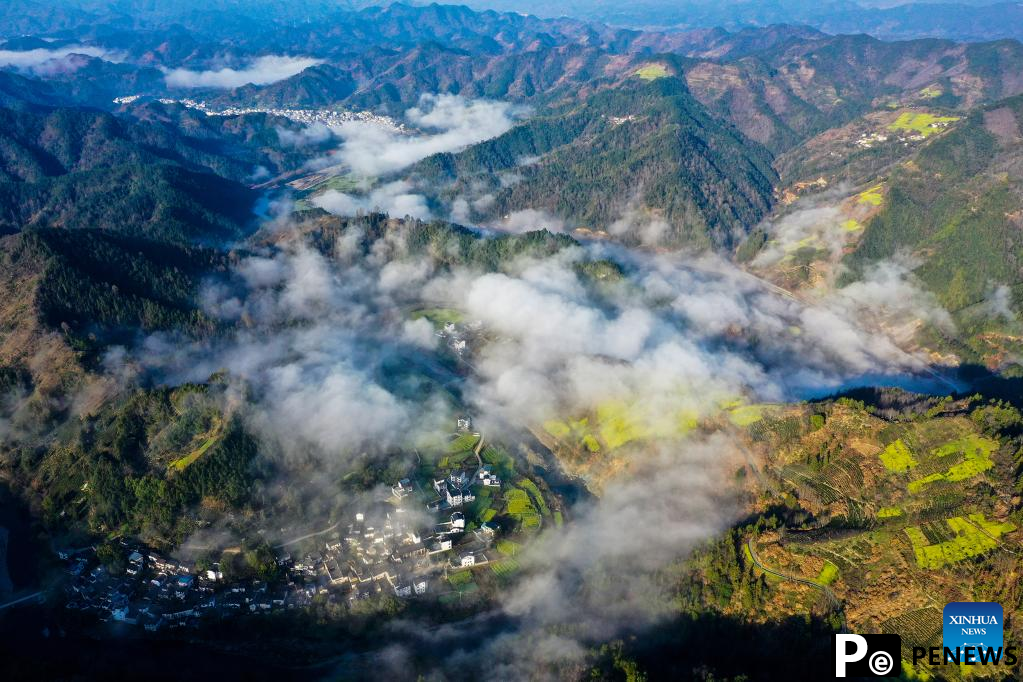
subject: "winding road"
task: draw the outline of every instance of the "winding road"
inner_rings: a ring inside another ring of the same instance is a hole
[[[819,583],[812,580],[783,573],[768,567],[761,562],[756,552],[754,542],[754,538],[750,537],[747,541],[747,548],[754,565],[761,570],[782,579],[807,585],[816,589],[822,593],[828,601],[830,606],[836,610],[840,610],[840,603],[837,597],[831,589],[825,585]]]

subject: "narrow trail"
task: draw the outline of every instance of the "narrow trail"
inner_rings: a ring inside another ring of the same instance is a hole
[[[814,588],[822,593],[832,608],[842,614],[842,632],[846,631],[844,611],[842,611],[840,602],[832,590],[827,586],[806,578],[786,574],[771,568],[763,564],[756,552],[754,541],[752,537],[747,540],[746,546],[750,556],[755,566],[764,572],[784,580],[804,584]]]
[[[41,601],[44,593],[43,591],[38,591],[16,599],[11,600],[3,604],[0,604],[0,611],[8,607],[31,600]]]

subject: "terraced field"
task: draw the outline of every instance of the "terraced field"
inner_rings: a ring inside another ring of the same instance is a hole
[[[947,519],[947,524],[953,535],[951,539],[941,542],[933,542],[927,536],[924,528],[917,526],[905,528],[905,532],[912,545],[917,564],[920,568],[936,569],[987,553],[998,546],[998,540],[1002,535],[1016,530],[1016,526],[1010,522],[987,521],[982,514],[977,513],[965,517],[954,517]]]
[[[933,451],[932,456],[944,459],[957,455],[961,456],[963,460],[948,467],[946,471],[932,474],[909,483],[908,488],[909,492],[913,493],[921,491],[930,484],[938,481],[957,482],[971,479],[992,468],[994,463],[990,456],[998,449],[998,443],[977,434],[972,434],[966,437],[946,444]]]
[[[912,453],[904,442],[900,438],[886,447],[884,451],[879,455],[882,462],[889,471],[902,473],[907,471],[913,467],[917,466],[917,462]]]

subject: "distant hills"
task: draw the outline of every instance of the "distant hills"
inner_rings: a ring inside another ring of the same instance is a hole
[[[648,82],[636,74],[575,104],[532,119],[495,139],[479,143],[462,152],[430,157],[413,171],[429,183],[451,183],[446,193],[454,197],[474,190],[490,197],[479,211],[480,219],[499,220],[502,215],[527,208],[547,211],[578,226],[602,230],[620,220],[615,236],[635,245],[644,241],[642,230],[657,229],[657,243],[669,245],[727,245],[749,225],[757,223],[769,210],[774,177],[768,152],[710,116],[689,92],[681,78],[670,75],[662,64],[648,66],[654,74]],[[516,179],[504,182],[506,173]]]
[[[968,41],[980,41],[1001,38],[1023,39],[1023,9],[1018,3],[993,0],[923,0],[919,2],[879,2],[868,0],[765,0],[756,2],[695,0],[641,0],[624,4],[601,0],[570,0],[555,6],[535,0],[467,0],[471,7],[527,12],[541,16],[569,16],[616,25],[652,29],[674,28],[684,30],[708,27],[738,28],[783,23],[805,24],[829,33],[863,33],[887,40],[929,37]]]
[[[848,261],[856,266],[909,250],[921,263],[916,272],[950,311],[968,313],[971,309],[982,317],[997,311],[985,309],[997,283],[1011,284],[1011,298],[1023,298],[1023,112],[1023,95],[978,108],[951,132],[924,147],[912,159],[895,167],[885,183],[886,200],[883,211],[868,225],[862,240]]]

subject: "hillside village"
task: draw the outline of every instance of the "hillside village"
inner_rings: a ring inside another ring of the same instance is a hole
[[[206,621],[252,614],[267,614],[306,608],[319,601],[351,607],[362,600],[389,594],[401,599],[460,596],[467,586],[474,586],[471,575],[459,575],[493,563],[492,571],[503,578],[519,568],[511,556],[521,545],[500,537],[532,532],[541,526],[539,507],[551,515],[536,484],[522,478],[517,487],[508,485],[501,475],[513,472],[512,458],[485,444],[483,434],[471,431],[471,417],[458,418],[459,431],[446,454],[434,465],[422,464],[409,476],[393,483],[388,499],[377,499],[352,515],[348,523],[338,523],[327,539],[295,558],[284,544],[273,549],[278,578],[270,581],[226,577],[218,562],[188,565],[137,542],[117,541],[126,560],[123,572],[108,568],[101,560],[96,546],[60,551],[67,573],[64,608],[107,622],[138,626],[152,633],[167,628],[196,627]],[[506,489],[502,505],[495,499]]]

